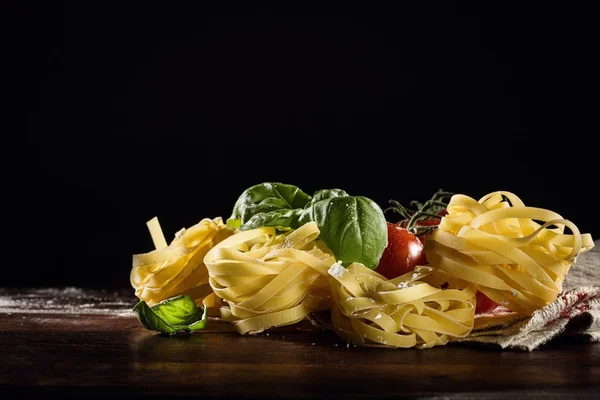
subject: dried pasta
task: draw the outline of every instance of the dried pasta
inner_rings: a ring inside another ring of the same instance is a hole
[[[327,276],[328,267],[335,261],[332,255],[317,238],[320,232],[315,222],[310,222],[295,230],[284,234],[277,234],[273,227],[264,227],[238,232],[217,245],[207,253],[204,260],[210,276],[209,283],[216,295],[226,302],[221,309],[221,319],[230,321],[240,334],[252,334],[261,332],[271,327],[293,324],[305,318],[310,312],[328,309],[332,303],[331,293]]]
[[[347,269],[336,263],[330,268],[329,273],[334,279],[332,283],[335,305],[331,310],[333,327],[338,336],[351,343],[367,346],[399,348],[427,348],[445,344],[453,337],[465,337],[472,331],[474,320],[474,287],[468,287],[463,290],[455,289],[442,290],[420,280],[433,271],[425,266],[400,277],[390,280],[358,263],[352,263]]]
[[[499,190],[482,197],[479,201],[464,195],[453,195],[447,207],[448,214],[442,219],[438,228],[425,242],[425,250],[429,265],[434,271],[427,281],[434,285],[448,284],[450,288],[462,288],[472,285],[496,302],[516,312],[528,314],[554,301],[562,289],[562,283],[577,255],[592,248],[594,244],[590,234],[581,234],[576,225],[554,212],[541,208],[527,207],[515,194]]]
[[[147,223],[157,250],[147,253],[134,255],[132,269],[130,273],[130,282],[135,290],[135,294],[140,300],[144,300],[150,306],[170,297],[178,295],[189,295],[198,306],[205,305],[211,308],[220,303],[213,295],[208,280],[208,272],[204,263],[204,257],[210,248],[232,234],[232,230],[225,225],[220,217],[213,219],[205,218],[195,225],[187,229],[180,230],[171,243],[167,245],[157,219],[154,218]]]

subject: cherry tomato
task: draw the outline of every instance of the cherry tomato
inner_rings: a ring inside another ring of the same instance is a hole
[[[402,227],[393,223],[387,222],[388,236],[388,243],[383,253],[379,263],[375,271],[388,279],[392,279],[411,271],[417,265],[423,265],[427,262],[423,250],[423,243],[413,233]]]
[[[491,312],[500,305],[494,301],[487,296],[483,293],[477,290],[476,295],[476,307],[475,314],[482,314]]]

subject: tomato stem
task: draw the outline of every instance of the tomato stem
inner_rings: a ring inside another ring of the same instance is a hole
[[[421,226],[417,223],[427,218],[435,218],[441,220],[442,215],[438,214],[447,208],[449,199],[455,193],[444,191],[439,188],[432,197],[424,203],[414,200],[409,203],[411,207],[417,208],[416,210],[404,206],[395,200],[389,200],[391,206],[384,211],[392,211],[397,213],[407,220],[406,229],[418,236],[428,234],[437,228],[438,224]]]
[[[412,215],[413,215],[415,211],[411,210],[408,209],[398,202],[399,201],[393,200],[389,200],[389,202],[392,206],[388,207],[383,212],[392,211],[399,213],[402,217],[406,219],[410,219]]]

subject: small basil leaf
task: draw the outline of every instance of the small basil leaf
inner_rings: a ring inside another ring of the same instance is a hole
[[[170,336],[183,331],[189,332],[202,329],[206,326],[207,316],[207,311],[205,307],[201,308],[197,307],[193,299],[189,296],[181,295],[164,300],[152,306],[148,306],[145,301],[140,301],[134,306],[133,311],[139,321],[146,329],[155,330],[165,335]]]
[[[292,185],[275,182],[267,182],[255,185],[245,190],[240,196],[236,202],[230,219],[241,219],[241,223],[245,224],[255,215],[261,213],[267,213],[276,210],[286,210],[302,208],[311,200],[311,196],[307,194],[297,187]]]
[[[240,228],[242,224],[241,223],[241,219],[229,218],[228,220],[227,218],[226,224],[230,227],[234,229]]]

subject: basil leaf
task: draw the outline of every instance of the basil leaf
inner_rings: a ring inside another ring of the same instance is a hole
[[[327,192],[321,191],[316,194],[310,204],[305,209],[299,221],[303,223],[315,220],[320,230],[319,237],[342,263],[346,267],[353,262],[359,262],[371,269],[376,268],[387,244],[388,239],[387,232],[387,223],[382,209],[372,200],[363,196],[354,196],[344,195],[339,189]]]
[[[348,196],[348,193],[343,190],[339,189],[324,189],[316,192],[313,197],[312,200],[313,203],[335,197]]]
[[[148,306],[145,301],[140,301],[134,306],[133,311],[139,321],[146,329],[155,330],[165,335],[171,336],[183,331],[189,332],[205,328],[207,319],[207,311],[205,307],[199,308],[191,297],[185,295],[181,295],[164,300],[152,306]]]
[[[246,223],[255,215],[261,213],[266,213],[277,210],[291,210],[300,208],[304,208],[306,204],[310,202],[311,196],[307,194],[297,187],[292,185],[275,182],[267,182],[255,185],[245,190],[240,196],[236,202],[230,220],[241,219],[241,225]]]
[[[296,209],[289,209],[275,210],[265,213],[259,213],[252,216],[245,224],[240,227],[240,230],[247,230],[257,228],[264,226],[274,227],[281,231],[286,230],[295,229],[301,226],[299,220],[302,215],[304,210],[301,207]]]
[[[273,182],[267,182],[247,188],[236,202],[231,216],[227,222],[230,226],[245,230],[266,226],[274,227],[279,230],[296,229],[308,222],[315,221],[321,232],[319,237],[342,263],[346,266],[354,262],[359,262],[372,269],[376,268],[387,244],[387,223],[382,210],[374,201],[362,196],[351,196],[342,189],[319,190],[312,197],[302,191],[296,186]]]
[[[338,197],[349,196],[348,193],[343,190],[339,189],[323,189],[316,192],[313,196],[310,203],[306,205],[299,220],[300,225],[316,220],[313,214],[315,209],[314,205],[323,201],[333,198]],[[327,202],[322,204],[328,204]]]

